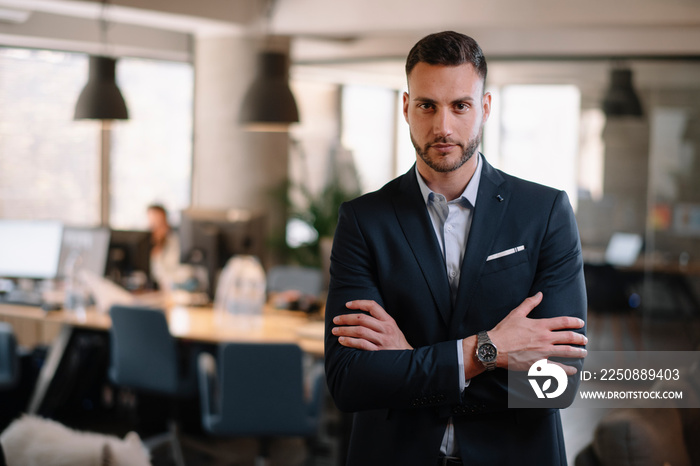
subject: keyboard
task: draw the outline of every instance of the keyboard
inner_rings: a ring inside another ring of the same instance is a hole
[[[14,304],[32,306],[41,306],[43,302],[42,296],[40,292],[30,292],[23,290],[11,290],[5,294],[1,299],[0,297],[0,302],[8,304]]]

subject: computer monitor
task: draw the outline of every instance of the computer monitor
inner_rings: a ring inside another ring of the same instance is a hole
[[[55,221],[6,220],[0,220],[0,277],[13,278],[42,279],[54,279],[57,274],[63,231],[62,223]]]
[[[632,266],[637,260],[642,250],[643,244],[643,239],[641,235],[637,234],[616,232],[612,236],[605,251],[605,261],[610,265],[626,267]]]
[[[182,211],[181,222],[179,230],[181,258],[181,262],[205,267],[208,273],[210,298],[214,299],[219,272],[233,255],[240,254],[253,255],[262,259],[265,241],[264,234],[264,217],[247,211],[237,210],[221,210],[187,209]]]
[[[107,260],[107,269],[106,276],[116,282],[128,288],[133,288],[126,281],[136,272],[142,272],[148,277],[150,277],[150,254],[151,244],[150,233],[145,231],[111,230]]]
[[[80,258],[80,268],[88,270],[99,276],[104,276],[105,272],[110,241],[110,229],[101,227],[91,228],[64,227],[64,231],[57,274],[58,278],[66,278],[70,272],[68,269],[71,265],[70,263],[77,254]]]

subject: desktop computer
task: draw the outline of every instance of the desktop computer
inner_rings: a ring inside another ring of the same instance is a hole
[[[101,227],[93,228],[64,227],[63,236],[57,272],[57,278],[65,279],[69,276],[71,272],[69,268],[76,259],[80,261],[79,268],[88,270],[100,276],[104,275],[106,270],[107,258],[110,241],[110,229]]]
[[[209,286],[208,292],[210,299],[214,300],[219,272],[234,254],[254,255],[262,260],[265,248],[264,217],[247,211],[237,210],[221,210],[187,209],[182,211],[179,233],[181,257],[181,262],[205,267],[207,271]]]
[[[84,282],[81,277],[86,272],[102,277],[105,272],[110,235],[109,228],[88,228],[64,227],[63,238],[57,276],[59,282],[57,287],[58,293],[43,296],[46,300],[45,307],[49,309],[55,309],[61,306],[61,301],[64,308],[80,312],[84,312],[86,306],[91,303],[88,291]]]
[[[112,230],[109,242],[106,270],[106,276],[114,282],[131,291],[152,287],[152,281],[150,275],[150,260],[151,240],[150,233],[146,231]]]
[[[63,235],[63,226],[60,222],[51,221],[12,220],[2,219],[0,223],[0,277],[11,279],[16,285],[3,293],[2,301],[23,304],[38,305],[42,304],[41,293],[39,281],[53,279],[57,276]]]

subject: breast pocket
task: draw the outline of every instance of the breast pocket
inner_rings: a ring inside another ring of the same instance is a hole
[[[513,267],[528,261],[528,252],[527,248],[522,250],[488,260],[485,264],[483,270],[482,275],[493,273]]]

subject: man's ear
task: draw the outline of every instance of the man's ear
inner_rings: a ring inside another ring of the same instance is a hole
[[[482,116],[483,116],[482,120],[482,124],[486,122],[488,119],[490,115],[491,111],[491,101],[492,97],[490,92],[485,92],[482,99]]]
[[[408,111],[409,99],[409,95],[406,91],[403,94],[403,111],[404,117],[407,123],[408,123]]]

